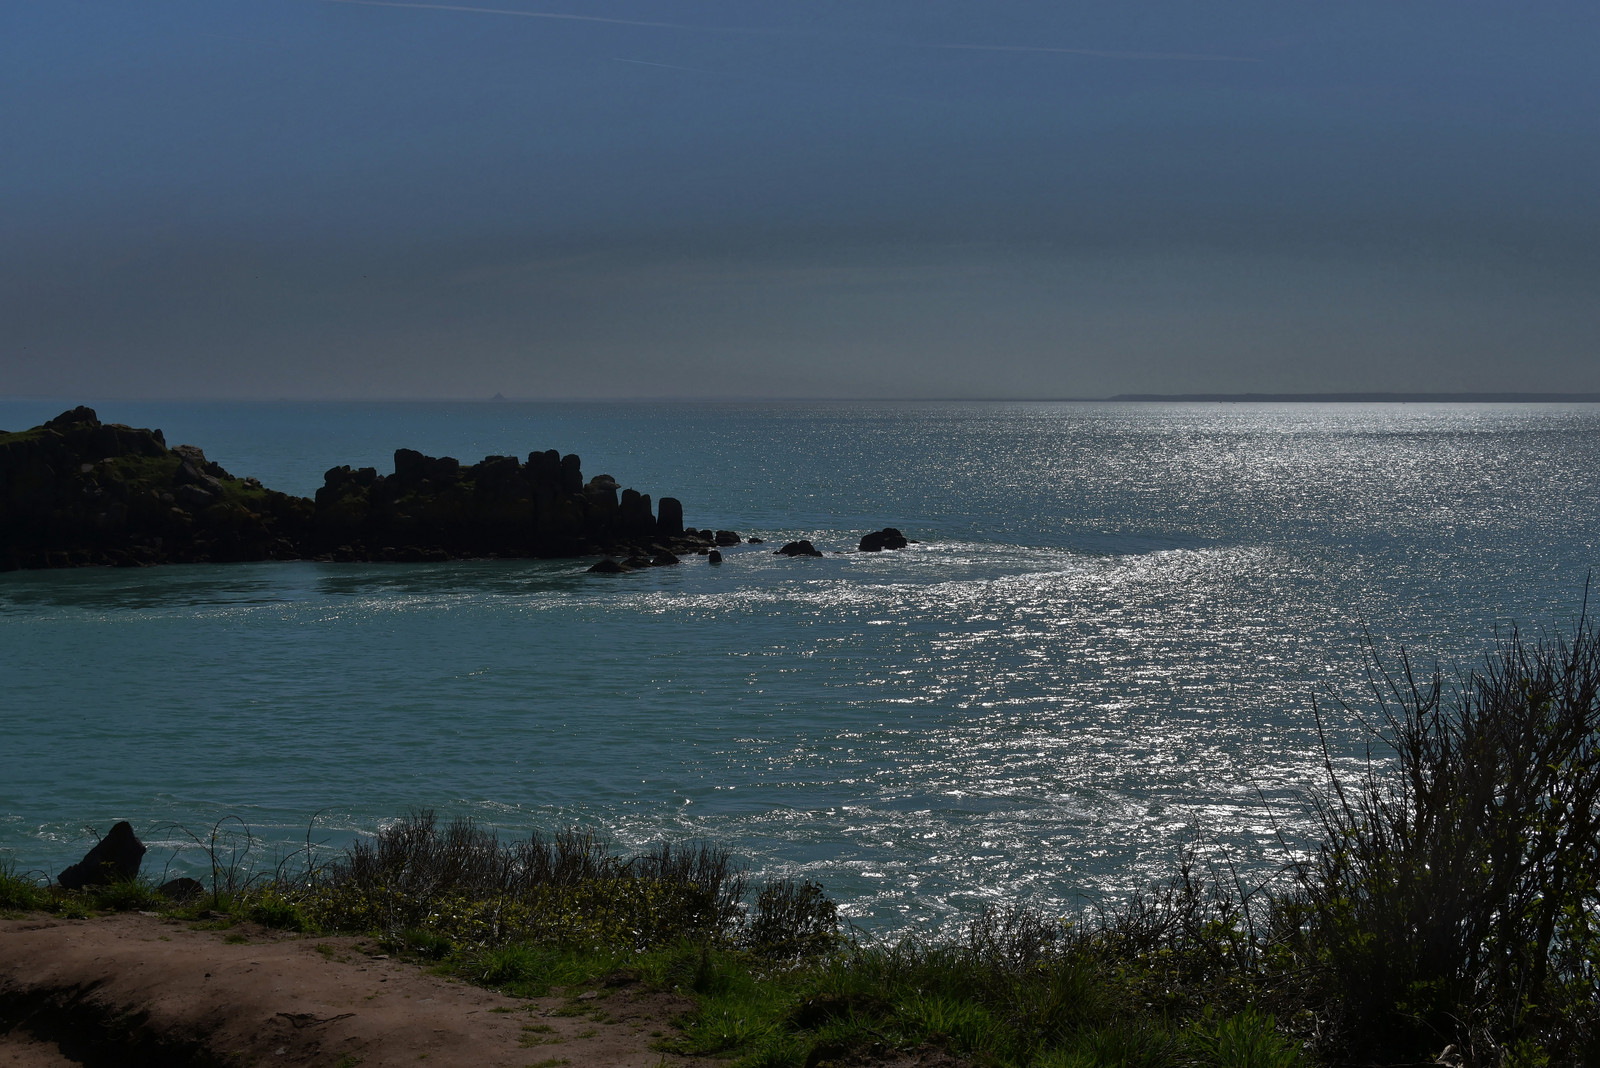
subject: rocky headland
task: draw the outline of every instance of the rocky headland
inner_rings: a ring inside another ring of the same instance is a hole
[[[381,475],[373,468],[333,467],[312,499],[289,495],[227,472],[193,445],[168,446],[161,431],[100,422],[94,410],[80,406],[27,431],[0,434],[0,569],[297,559],[419,561],[493,557],[531,558],[600,555],[625,558],[631,567],[676,563],[676,555],[739,542],[736,532],[685,529],[681,502],[664,496],[654,508],[650,495],[623,488],[608,474],[583,479],[579,456],[550,450],[526,457],[491,456],[471,465],[406,449],[396,450],[393,474]]]

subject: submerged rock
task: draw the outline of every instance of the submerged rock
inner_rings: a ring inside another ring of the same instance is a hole
[[[824,555],[821,551],[817,550],[809,540],[801,540],[787,543],[779,549],[774,551],[774,555],[783,555],[791,557],[820,557]]]
[[[587,569],[587,573],[610,574],[631,573],[634,569],[619,562],[614,559],[608,557],[599,561]]]
[[[138,874],[146,848],[134,833],[130,823],[123,821],[114,825],[105,837],[86,853],[82,860],[62,871],[57,880],[61,888],[75,890],[87,886],[98,886],[135,878]]]

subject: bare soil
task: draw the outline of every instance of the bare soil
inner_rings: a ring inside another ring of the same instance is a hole
[[[622,1068],[704,1068],[712,1062],[663,1053],[655,1044],[674,1033],[673,1020],[691,1007],[689,1000],[629,983],[534,1000],[507,997],[431,974],[419,966],[391,959],[368,939],[287,935],[248,925],[217,932],[150,914],[121,914],[86,921],[41,915],[0,922],[0,1068],[241,1066],[246,1065],[352,1067],[451,1065]]]

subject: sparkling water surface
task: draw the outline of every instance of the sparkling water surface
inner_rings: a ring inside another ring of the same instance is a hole
[[[126,817],[155,846],[146,865],[187,871],[200,857],[184,840],[233,815],[279,851],[312,837],[333,846],[416,807],[473,816],[510,834],[582,823],[629,849],[664,836],[729,845],[760,874],[816,878],[870,931],[940,924],[997,900],[1068,909],[1160,879],[1193,827],[1257,870],[1269,870],[1303,818],[1298,799],[1322,774],[1312,697],[1364,694],[1363,632],[1457,668],[1470,667],[1499,627],[1569,624],[1600,545],[1600,407],[1579,405],[921,404],[101,404],[102,419],[153,427],[279,489],[310,494],[336,462],[391,468],[396,446],[464,459],[558,448],[644,492],[682,498],[688,522],[762,536],[769,542],[630,576],[587,576],[588,561],[474,561],[432,565],[292,563],[0,574],[0,863],[51,872],[79,857],[96,829]],[[903,552],[788,560],[769,550],[797,536],[837,550],[887,524],[920,541]],[[28,427],[69,405],[5,402],[0,427]],[[1330,740],[1338,760],[1362,759],[1365,734],[1337,715]]]

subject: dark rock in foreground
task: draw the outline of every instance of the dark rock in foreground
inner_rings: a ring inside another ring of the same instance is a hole
[[[115,881],[130,880],[137,877],[146,848],[133,832],[130,822],[123,821],[114,825],[105,837],[90,850],[81,861],[63,870],[57,880],[61,888],[75,890],[88,886],[107,885]]]
[[[158,892],[169,900],[179,904],[195,900],[205,892],[204,885],[197,880],[189,877],[179,877],[161,884],[158,888]]]
[[[858,547],[861,552],[877,552],[887,550],[894,550],[906,548],[909,543],[907,539],[898,528],[887,527],[880,531],[870,533],[862,537]]]
[[[779,549],[774,551],[774,555],[783,555],[791,557],[805,556],[810,557],[819,557],[825,554],[817,550],[809,540],[800,540],[788,543]]]
[[[663,497],[659,520],[648,495],[622,487],[607,473],[584,482],[578,456],[549,450],[526,457],[492,456],[472,465],[407,449],[396,450],[393,475],[381,475],[373,468],[332,467],[312,500],[265,489],[256,479],[234,477],[190,444],[168,449],[162,432],[101,423],[93,409],[79,407],[28,431],[0,435],[0,569],[309,558],[343,561],[429,562],[472,557],[567,557],[603,554],[664,564],[737,534],[684,528],[680,501]]]

